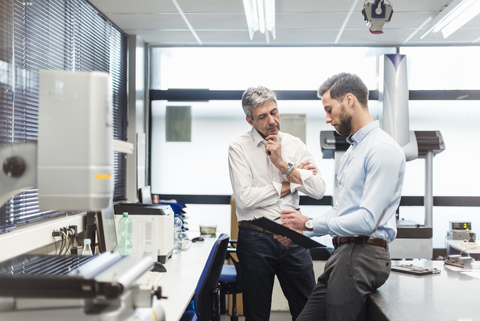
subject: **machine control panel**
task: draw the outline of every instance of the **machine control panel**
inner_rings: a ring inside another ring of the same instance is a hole
[[[450,229],[447,233],[447,238],[453,240],[468,240],[466,241],[471,242],[475,243],[476,237],[472,230],[471,222],[459,221],[450,221]]]
[[[458,222],[450,221],[450,229],[451,231],[456,230],[463,230],[470,231],[471,229],[471,222]]]

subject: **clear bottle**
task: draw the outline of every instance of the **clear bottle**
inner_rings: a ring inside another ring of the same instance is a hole
[[[175,217],[174,220],[174,253],[180,253],[182,245],[182,238],[183,240],[182,230],[183,222],[181,218],[177,217]]]
[[[118,229],[120,237],[120,240],[118,248],[118,252],[122,254],[123,255],[128,255],[132,254],[132,248],[133,248],[131,240],[132,230],[132,221],[129,217],[127,212],[123,212],[123,217],[119,220]]]
[[[91,247],[91,240],[87,238],[85,239],[84,240],[84,245],[82,253],[82,255],[93,255],[93,253]]]

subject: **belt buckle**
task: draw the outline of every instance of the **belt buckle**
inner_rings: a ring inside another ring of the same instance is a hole
[[[366,242],[369,238],[369,236],[363,235],[362,238],[363,238],[362,241],[362,246],[365,246]]]
[[[335,249],[338,248],[339,244],[340,246],[340,237],[338,236],[336,237],[334,237],[332,241],[333,244]]]

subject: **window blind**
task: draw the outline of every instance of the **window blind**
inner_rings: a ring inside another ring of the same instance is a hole
[[[37,140],[38,126],[38,103],[39,69],[83,71],[99,71],[108,72],[112,78],[114,133],[114,139],[127,141],[127,80],[126,76],[127,56],[127,36],[109,20],[84,0],[65,1],[61,0],[37,0],[28,2],[9,0],[0,0],[0,145]],[[38,205],[38,193],[36,189],[29,189],[15,196],[0,208],[0,232],[12,230],[19,224],[62,214],[56,211],[40,212]],[[115,180],[114,201],[126,199],[126,157],[120,153],[114,153],[114,166]]]

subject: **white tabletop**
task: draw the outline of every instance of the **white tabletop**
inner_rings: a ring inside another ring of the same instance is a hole
[[[178,254],[173,254],[172,258],[167,261],[165,265],[167,272],[161,273],[157,285],[161,287],[163,296],[168,297],[165,299],[161,299],[160,302],[164,310],[167,321],[179,321],[191,300],[194,294],[196,286],[200,277],[212,247],[216,239],[206,237],[203,242],[192,243],[189,249]],[[147,272],[150,273],[159,273],[157,272]]]

